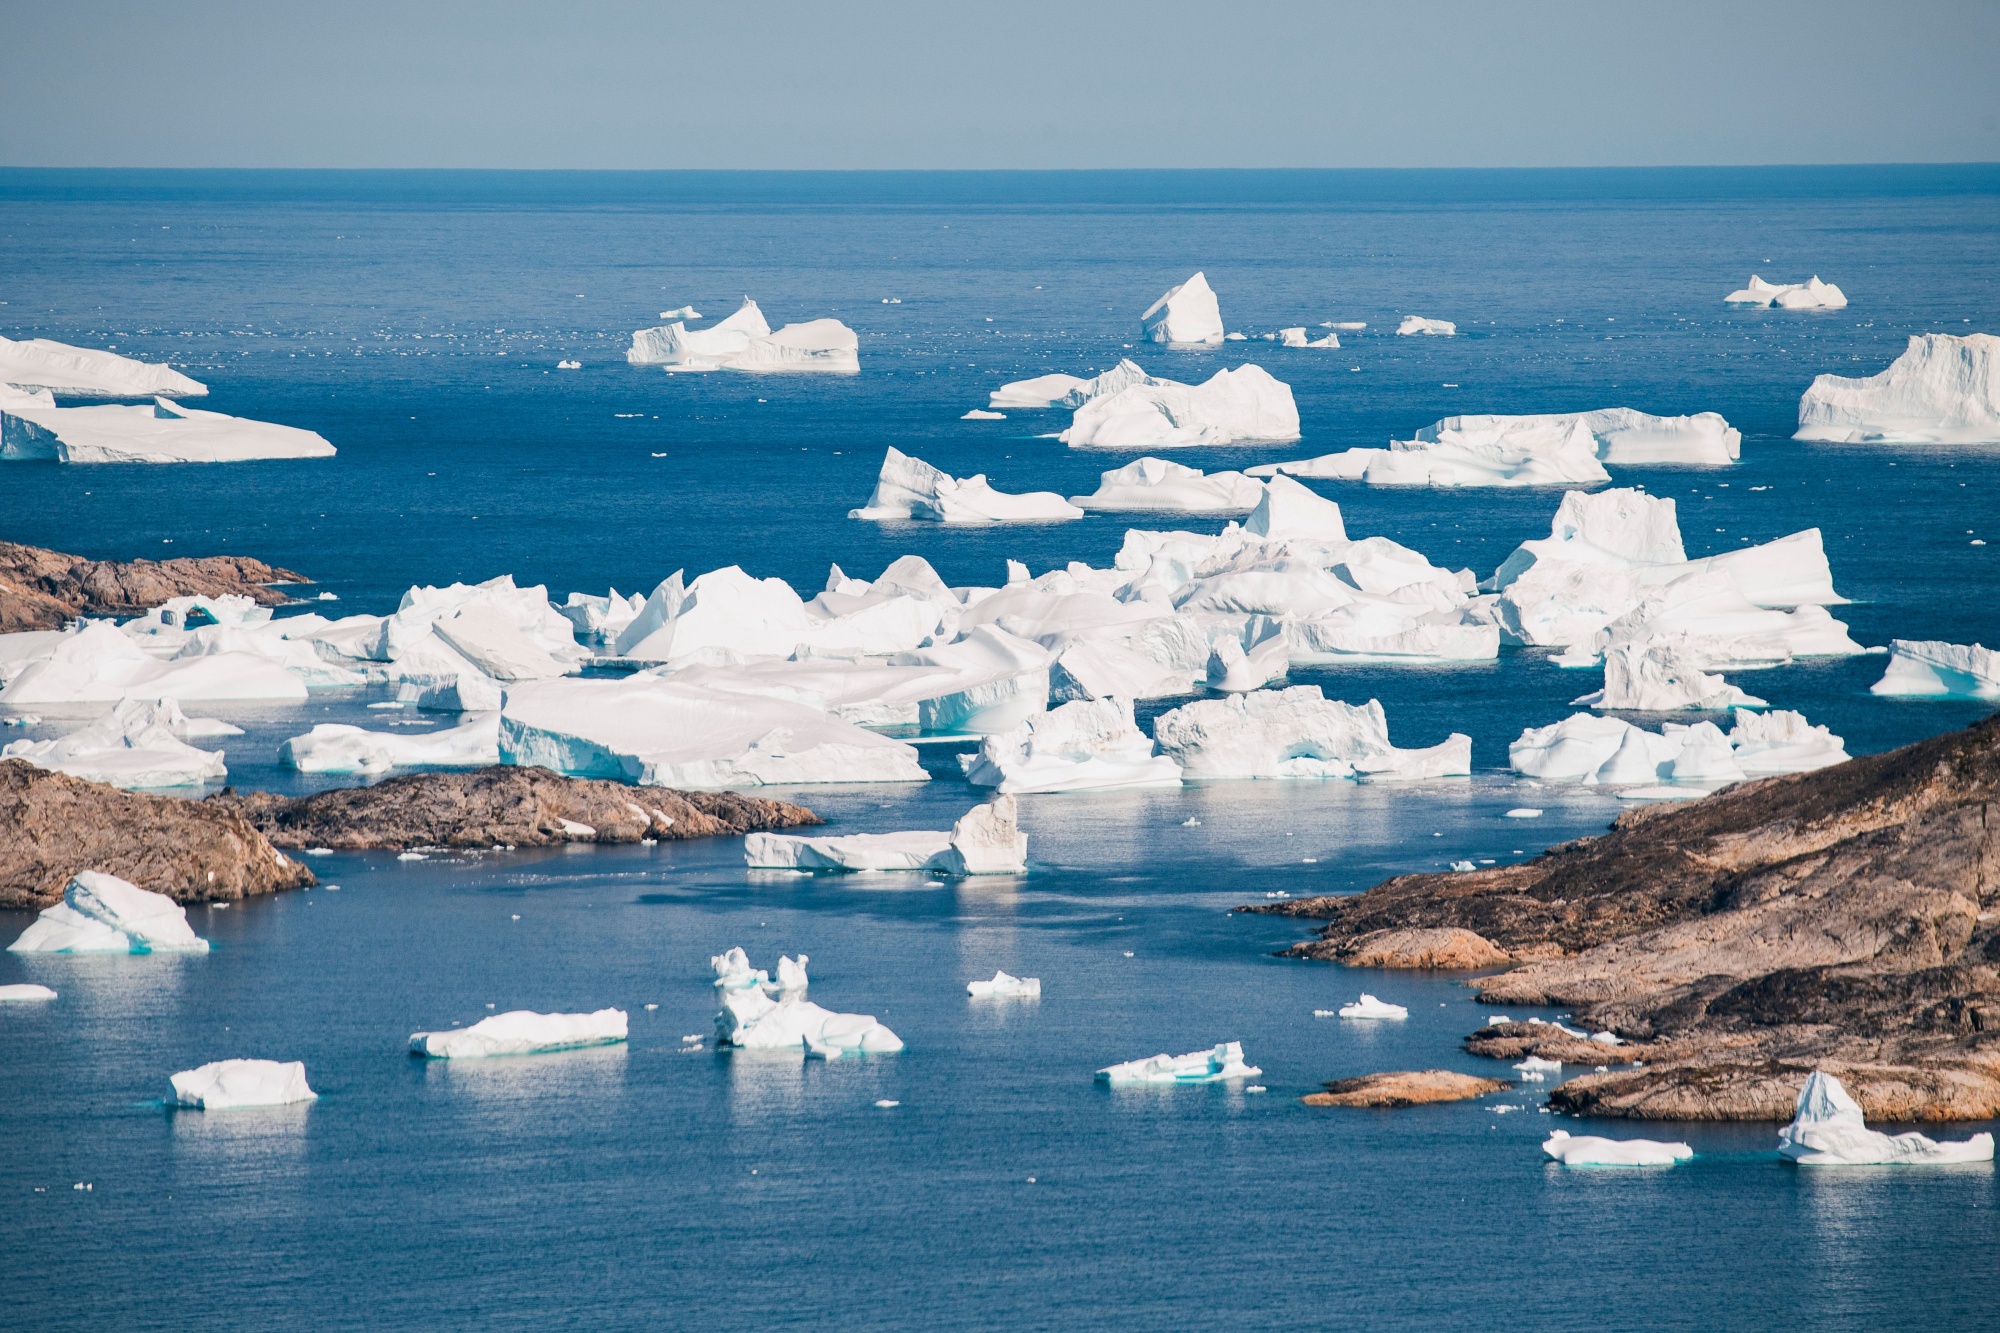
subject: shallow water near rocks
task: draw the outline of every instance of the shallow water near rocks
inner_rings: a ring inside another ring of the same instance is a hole
[[[1382,698],[1399,744],[1474,736],[1475,779],[1402,788],[1300,783],[1022,799],[1032,873],[935,887],[921,875],[806,877],[746,872],[737,842],[470,855],[313,857],[322,889],[192,913],[205,958],[0,958],[0,980],[51,984],[56,1003],[0,1008],[4,1327],[1152,1327],[1197,1309],[1253,1326],[1439,1327],[1510,1314],[1546,1326],[1972,1325],[1989,1321],[2000,1195],[1992,1169],[1809,1171],[1776,1162],[1774,1126],[1564,1124],[1573,1131],[1686,1139],[1698,1157],[1675,1169],[1568,1170],[1543,1161],[1542,1089],[1382,1114],[1300,1106],[1322,1080],[1399,1067],[1511,1074],[1458,1048],[1486,1014],[1457,977],[1368,972],[1271,958],[1311,923],[1228,914],[1238,904],[1365,887],[1394,872],[1523,857],[1608,824],[1620,803],[1600,792],[1514,783],[1500,770],[1520,729],[1560,719],[1597,678],[1515,652],[1488,667],[1300,672],[1345,699]],[[2000,641],[2000,547],[1969,545],[2000,512],[1993,453],[1793,444],[1790,418],[1811,374],[1880,370],[1912,331],[2000,330],[1993,172],[1919,176],[1832,172],[1759,191],[1733,173],[1658,173],[1644,189],[1561,172],[1523,198],[1472,172],[1430,192],[1326,198],[1271,182],[1268,196],[970,198],[944,190],[810,203],[737,194],[633,198],[602,183],[469,199],[446,176],[276,200],[229,177],[72,179],[0,172],[1,329],[167,358],[212,386],[205,406],[319,429],[342,450],[327,464],[0,470],[0,537],[114,557],[242,551],[311,573],[346,611],[387,611],[406,585],[511,572],[560,596],[732,563],[814,590],[831,560],[862,577],[915,550],[954,582],[999,582],[1002,560],[1106,562],[1129,520],[969,532],[851,523],[887,444],[1007,488],[1080,493],[1128,457],[1042,441],[1063,414],[958,422],[1000,381],[1134,358],[1183,380],[1254,360],[1296,387],[1307,439],[1278,448],[1180,451],[1175,460],[1212,469],[1382,442],[1450,413],[1607,407],[1722,412],[1744,431],[1744,463],[1725,472],[1628,467],[1617,478],[1677,498],[1690,556],[1821,525],[1855,637]],[[899,1056],[831,1062],[682,1049],[713,1017],[707,957],[740,943],[760,968],[804,949],[820,1004],[877,1015],[909,1043]],[[837,314],[861,333],[864,374],[849,381],[670,376],[623,365],[626,335],[683,302],[725,315],[747,290],[776,322]],[[1325,483],[1355,535],[1381,533],[1484,575],[1523,537],[1545,535],[1555,492],[1389,492]],[[1986,707],[1873,699],[1880,657],[1731,676],[1872,752],[1964,724]],[[629,1046],[459,1065],[408,1057],[407,1034],[514,1008],[595,1009],[630,1011]],[[1234,329],[1365,318],[1340,351],[1129,349],[1139,309],[1200,266]],[[235,1054],[304,1060],[320,1102],[279,1112],[169,1113],[157,1104],[171,1072]],[[297,710],[200,709],[248,729],[223,743],[236,784],[299,791],[329,784],[278,768],[276,743],[318,721],[449,723],[336,690]],[[925,786],[790,791],[846,832],[946,826],[978,797],[931,751]],[[1107,1091],[1090,1080],[1104,1064],[1240,1039],[1264,1086]],[[1853,305],[1829,314],[1727,311],[1720,299],[1750,274],[1839,282]],[[1040,1002],[971,1002],[962,987],[999,969],[1043,979]],[[1411,1011],[1404,1023],[1314,1019],[1365,990]],[[1458,319],[1460,339],[1393,338],[1401,313]]]

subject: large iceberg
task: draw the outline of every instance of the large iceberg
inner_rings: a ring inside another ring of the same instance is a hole
[[[1183,283],[1171,288],[1149,307],[1141,316],[1142,333],[1147,342],[1186,345],[1214,345],[1223,341],[1224,329],[1217,297],[1202,272],[1197,272]]]
[[[1153,457],[1143,457],[1127,465],[1101,473],[1099,488],[1090,495],[1071,497],[1070,503],[1084,510],[1099,512],[1167,512],[1191,514],[1246,514],[1257,506],[1264,494],[1264,487],[1241,472],[1227,471],[1205,474],[1200,470]]]
[[[1280,690],[1260,690],[1219,699],[1195,701],[1160,716],[1154,723],[1154,740],[1161,753],[1179,762],[1186,777],[1198,779],[1293,779],[1338,778],[1371,781],[1415,780],[1470,775],[1471,740],[1457,732],[1436,746],[1408,751],[1390,745],[1385,712],[1377,699],[1360,706],[1325,698],[1319,685],[1303,685]]]
[[[2000,699],[2000,652],[1976,644],[1964,645],[1938,641],[1892,640],[1889,661],[1883,677],[1870,688],[1873,694],[1904,697]]]
[[[750,868],[851,871],[912,871],[957,876],[1024,873],[1026,869],[1027,837],[1018,827],[1016,803],[1011,795],[1001,795],[989,804],[976,806],[947,833],[928,831],[838,835],[794,835],[753,832],[745,840],[745,861]]]
[[[1745,288],[1732,291],[1725,299],[1726,304],[1791,309],[1841,309],[1847,306],[1847,299],[1839,287],[1824,282],[1816,275],[1803,284],[1770,284],[1754,273]]]
[[[878,521],[918,519],[953,524],[980,524],[1065,521],[1082,518],[1085,511],[1052,492],[1005,493],[992,489],[983,473],[961,480],[891,446],[886,451],[875,489],[865,506],[849,511],[850,518]]]
[[[2000,442],[2000,337],[1977,333],[1966,335],[1932,334],[1912,335],[1904,352],[1885,370],[1873,376],[1852,378],[1828,374],[1817,376],[1800,401],[1795,439],[1826,442],[1954,444]]]
[[[896,1034],[870,1015],[835,1013],[806,999],[805,955],[801,955],[796,967],[788,970],[781,959],[779,983],[770,983],[762,971],[750,972],[744,951],[737,947],[711,959],[723,1006],[714,1019],[717,1044],[747,1049],[791,1049],[826,1058],[902,1051],[904,1044]]]
[[[280,664],[252,654],[228,651],[168,661],[157,660],[108,621],[88,621],[61,639],[47,656],[21,669],[0,693],[0,705],[115,703],[127,699],[174,699],[184,703],[228,700],[303,703],[307,697],[306,684]]]
[[[0,336],[0,384],[83,397],[177,397],[206,395],[206,386],[162,364],[146,363],[108,351],[78,348],[48,339],[11,340]]]
[[[1574,1166],[1664,1166],[1691,1159],[1694,1154],[1690,1145],[1642,1139],[1617,1140],[1595,1136],[1571,1136],[1566,1131],[1555,1130],[1542,1146],[1544,1153],[1555,1161]]]
[[[1109,698],[1071,701],[984,740],[976,753],[960,757],[968,782],[1010,794],[1179,786],[1181,782],[1180,766],[1172,758],[1154,753],[1153,743],[1136,724],[1130,699]]]
[[[128,789],[155,789],[202,785],[223,780],[226,775],[223,752],[202,750],[185,742],[191,724],[173,699],[150,701],[132,699],[118,703],[110,714],[68,735],[50,741],[16,741],[0,749],[0,758],[19,759],[35,766]]]
[[[1802,1165],[1923,1165],[1989,1161],[1994,1158],[1995,1142],[1992,1133],[1980,1132],[1965,1140],[1939,1143],[1915,1131],[1894,1136],[1866,1129],[1863,1112],[1835,1076],[1816,1070],[1808,1077],[1797,1100],[1794,1120],[1780,1131],[1778,1153],[1784,1159]]]
[[[613,654],[628,661],[681,665],[737,663],[750,659],[898,653],[931,641],[946,615],[958,612],[957,599],[919,559],[930,579],[920,588],[897,587],[893,577],[882,587],[843,578],[809,604],[779,578],[757,579],[735,566],[708,572],[687,585],[677,573],[655,588],[639,612],[614,641]]]
[[[466,1028],[411,1033],[408,1045],[412,1054],[434,1058],[476,1058],[543,1053],[622,1043],[628,1038],[627,1013],[614,1007],[588,1013],[540,1013],[526,1010],[512,1011],[488,1017]]]
[[[1509,748],[1510,765],[1517,773],[1548,781],[1577,782],[1588,785],[1650,785],[1661,782],[1715,783],[1815,770],[1847,760],[1843,741],[1824,726],[1812,726],[1801,713],[1779,710],[1761,714],[1738,708],[1728,734],[1706,720],[1689,726],[1669,723],[1656,733],[1615,718],[1581,712],[1553,725],[1526,729]]]
[[[283,1062],[260,1059],[230,1059],[211,1063],[172,1075],[170,1105],[191,1109],[214,1110],[288,1105],[316,1100],[318,1095],[307,1083],[303,1061]]]
[[[285,740],[278,749],[281,763],[304,773],[373,775],[405,767],[476,768],[499,763],[499,712],[470,713],[458,726],[427,733],[378,732],[347,724],[316,724],[308,733]]]
[[[1217,1044],[1210,1050],[1198,1051],[1176,1057],[1164,1053],[1148,1058],[1115,1065],[1096,1071],[1096,1079],[1112,1086],[1202,1084],[1259,1076],[1263,1070],[1245,1063],[1240,1041]]]
[[[1224,368],[1199,386],[1155,379],[1090,399],[1077,409],[1071,425],[1056,438],[1073,448],[1148,449],[1291,441],[1300,438],[1299,415],[1290,387],[1252,363],[1229,370]]]
[[[731,370],[764,373],[858,373],[858,340],[852,330],[836,319],[824,318],[785,326],[773,333],[755,302],[747,298],[735,313],[704,330],[690,330],[680,320],[661,327],[635,331],[627,355],[629,364],[692,371]]]
[[[179,406],[163,397],[151,405],[110,405],[79,407],[0,405],[0,460],[51,460],[76,464],[146,463],[224,463],[256,460],[334,457],[336,449],[313,431]]]
[[[1454,322],[1414,315],[1408,315],[1403,318],[1396,331],[1399,336],[1452,336],[1456,334],[1456,326]]]
[[[208,952],[209,942],[196,936],[187,921],[185,909],[165,895],[151,892],[104,872],[82,869],[67,883],[62,902],[43,910],[8,950],[19,953],[95,953]]]
[[[1168,385],[1174,381],[1153,377],[1128,358],[1122,358],[1114,368],[1091,378],[1062,374],[1051,374],[1006,384],[989,394],[989,406],[996,408],[1041,409],[1063,406],[1074,409],[1097,397],[1113,393],[1135,385]]]

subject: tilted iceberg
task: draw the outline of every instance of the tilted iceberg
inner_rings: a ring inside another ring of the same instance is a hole
[[[1263,1071],[1245,1062],[1240,1042],[1227,1042],[1208,1050],[1194,1052],[1176,1057],[1164,1053],[1148,1058],[1115,1065],[1096,1071],[1096,1079],[1112,1086],[1177,1085],[1203,1084],[1259,1076]]]
[[[878,521],[918,519],[954,524],[1067,521],[1084,517],[1084,510],[1051,492],[1012,494],[994,490],[982,473],[966,479],[956,479],[929,464],[888,447],[874,491],[865,506],[849,511],[850,518]]]
[[[317,1100],[318,1095],[307,1083],[303,1061],[282,1062],[260,1059],[227,1059],[171,1075],[169,1105],[192,1109],[213,1110],[278,1106]]]
[[[735,313],[704,330],[690,330],[679,320],[662,327],[635,331],[626,358],[631,365],[658,365],[677,370],[706,371],[723,369],[763,373],[858,373],[858,340],[852,330],[838,320],[824,318],[787,326],[773,333],[755,302],[747,298]]]
[[[1859,379],[1827,374],[1818,376],[1800,400],[1796,440],[1860,443],[1980,443],[2000,441],[2000,337],[1978,333],[1960,336],[1945,334],[1912,335],[1904,352],[1883,372]]]
[[[966,985],[968,995],[975,998],[1040,998],[1041,984],[1039,978],[1019,978],[997,969],[991,980],[974,980]]]
[[[1181,782],[1180,766],[1171,758],[1154,753],[1153,742],[1136,726],[1130,699],[1110,698],[1067,702],[1008,731],[986,737],[976,753],[960,757],[969,783],[996,788],[1002,794],[1059,792],[1176,786]]]
[[[989,406],[995,408],[1042,409],[1064,406],[1074,409],[1093,399],[1137,385],[1169,385],[1175,381],[1153,377],[1128,358],[1121,358],[1114,368],[1091,378],[1062,374],[1051,374],[1006,384],[989,394]]]
[[[222,781],[226,775],[223,752],[204,751],[185,742],[190,722],[171,698],[157,701],[130,699],[118,703],[111,713],[81,729],[52,741],[16,741],[0,749],[0,758],[19,759],[38,767],[128,789],[155,789],[190,786]]]
[[[1199,700],[1159,716],[1153,727],[1158,751],[1181,764],[1185,777],[1199,779],[1294,779],[1339,778],[1369,781],[1413,780],[1470,775],[1471,738],[1459,733],[1428,749],[1402,750],[1389,744],[1386,717],[1378,700],[1359,706],[1325,698],[1319,685],[1307,685],[1278,690],[1261,690],[1214,700]]]
[[[1553,1160],[1572,1166],[1664,1166],[1691,1159],[1694,1155],[1692,1148],[1684,1143],[1672,1143],[1642,1139],[1615,1140],[1596,1136],[1572,1136],[1558,1129],[1542,1145],[1543,1152]]]
[[[1370,994],[1362,993],[1357,1001],[1339,1008],[1337,1016],[1350,1019],[1393,1020],[1407,1019],[1408,1011],[1406,1007],[1382,1001]]]
[[[1863,1112],[1835,1076],[1816,1070],[1808,1077],[1796,1103],[1794,1120],[1780,1131],[1778,1153],[1784,1159],[1802,1165],[1920,1165],[1991,1161],[1996,1143],[1991,1133],[1978,1133],[1965,1140],[1939,1143],[1915,1131],[1894,1136],[1866,1129]]]
[[[1255,508],[1264,493],[1264,487],[1241,472],[1227,471],[1205,474],[1197,469],[1156,458],[1144,457],[1118,468],[1102,472],[1098,489],[1090,495],[1071,497],[1070,503],[1090,512],[1168,512],[1192,514],[1244,514]]]
[[[626,1042],[628,1033],[627,1013],[614,1007],[588,1013],[540,1013],[526,1010],[512,1011],[488,1017],[466,1028],[411,1033],[408,1045],[412,1054],[434,1058],[477,1058],[545,1053]]]
[[[1016,806],[1012,795],[1001,795],[989,804],[974,807],[949,833],[929,831],[838,835],[793,835],[759,832],[747,835],[744,854],[750,868],[850,871],[910,871],[945,875],[1018,874],[1026,871],[1027,837],[1018,827]]]
[[[407,767],[476,768],[499,763],[499,712],[470,713],[459,726],[426,733],[378,732],[347,724],[316,724],[308,733],[285,740],[278,749],[283,765],[307,773],[338,774],[376,774]]]
[[[1436,336],[1452,336],[1456,334],[1456,326],[1454,322],[1411,315],[1404,317],[1396,331],[1398,335],[1407,336],[1419,335]]]
[[[717,974],[715,985],[722,993],[722,1008],[714,1018],[717,1044],[746,1049],[790,1049],[825,1058],[865,1054],[892,1053],[904,1049],[903,1040],[872,1016],[832,1012],[806,999],[805,956],[801,954],[797,969],[788,976],[785,961],[781,959],[779,984],[770,983],[763,972],[751,972],[741,949],[732,949],[711,959]]]
[[[11,340],[0,336],[0,384],[83,397],[177,397],[206,395],[206,386],[162,364],[146,363],[108,351],[78,348],[48,339]]]
[[[1745,288],[1732,291],[1725,299],[1725,304],[1792,309],[1842,309],[1848,305],[1847,299],[1839,287],[1823,282],[1816,274],[1804,284],[1770,284],[1754,273]]]
[[[75,464],[156,463],[223,463],[259,460],[333,457],[337,450],[313,431],[182,407],[162,397],[151,406],[117,405],[74,407],[0,405],[0,460],[51,460]]]
[[[1199,386],[1155,379],[1090,399],[1077,409],[1071,425],[1057,437],[1072,448],[1154,449],[1296,440],[1300,434],[1298,411],[1290,388],[1253,363],[1220,371]]]
[[[1687,726],[1668,723],[1657,734],[1616,718],[1580,713],[1552,725],[1526,729],[1509,748],[1510,765],[1518,773],[1548,781],[1571,781],[1589,785],[1648,785],[1660,782],[1712,783],[1811,771],[1847,760],[1843,741],[1824,726],[1812,726],[1802,714],[1781,709],[1762,714],[1738,708],[1728,734],[1708,721]]]
[[[66,885],[63,901],[42,911],[8,950],[19,953],[91,953],[208,952],[209,942],[196,936],[187,921],[185,909],[165,895],[147,891],[106,872],[79,870]]]
[[[1197,272],[1183,283],[1171,288],[1141,315],[1142,334],[1147,342],[1186,345],[1218,344],[1223,341],[1224,329],[1217,297],[1202,272]]]
[[[1963,645],[1937,641],[1892,640],[1890,658],[1883,678],[1871,687],[1872,694],[1907,697],[2000,699],[2000,652],[1975,644]]]

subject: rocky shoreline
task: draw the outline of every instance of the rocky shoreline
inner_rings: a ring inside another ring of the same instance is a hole
[[[1306,899],[1241,909],[1325,920],[1319,937],[1288,950],[1291,955],[1383,967],[1508,968],[1470,981],[1486,1003],[1569,1007],[1579,1025],[1620,1037],[1617,1047],[1594,1043],[1552,1025],[1494,1024],[1466,1038],[1470,1052],[1500,1058],[1534,1055],[1597,1069],[1554,1090],[1553,1107],[1582,1114],[1650,1119],[1784,1120],[1812,1068],[1837,1074],[1873,1119],[1907,1121],[1982,1119],[2000,1115],[2000,716],[1967,729],[1811,773],[1740,784],[1696,803],[1628,810],[1605,835],[1560,845],[1527,863],[1470,872],[1398,876],[1360,895]]]
[[[139,616],[175,597],[243,595],[265,605],[282,605],[294,600],[273,585],[310,583],[306,576],[247,557],[229,556],[122,561],[96,560],[12,542],[0,542],[0,633],[59,629],[81,616]]]

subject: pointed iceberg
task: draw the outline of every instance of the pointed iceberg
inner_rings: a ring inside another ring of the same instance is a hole
[[[1223,342],[1224,330],[1217,297],[1202,272],[1197,272],[1183,283],[1170,289],[1141,315],[1142,334],[1147,342],[1184,345],[1213,345]]]

